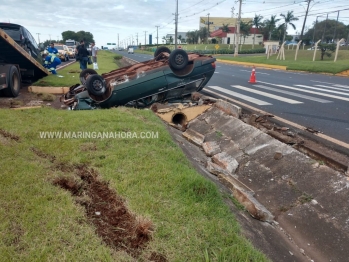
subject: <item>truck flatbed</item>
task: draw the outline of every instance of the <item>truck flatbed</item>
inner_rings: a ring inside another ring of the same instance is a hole
[[[18,65],[20,69],[22,77],[23,76],[31,75],[31,79],[36,80],[48,75],[49,73],[47,69],[45,68],[28,53],[19,45],[7,34],[6,34],[4,30],[0,29],[0,64],[9,64]]]

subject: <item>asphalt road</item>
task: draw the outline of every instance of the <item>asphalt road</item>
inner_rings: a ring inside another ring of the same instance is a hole
[[[311,128],[346,143],[349,143],[349,78],[341,77],[327,75],[288,71],[263,69],[256,68],[256,84],[250,84],[251,68],[247,67],[227,64],[217,62],[216,71],[204,91],[218,93],[223,97],[228,97],[296,123],[303,126]],[[150,59],[154,56],[142,54],[129,54],[126,52],[115,51],[121,54],[137,61],[145,61]]]

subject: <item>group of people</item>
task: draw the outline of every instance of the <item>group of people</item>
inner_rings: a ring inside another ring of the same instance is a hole
[[[83,69],[87,69],[87,66],[89,59],[90,54],[92,57],[92,62],[94,66],[94,69],[98,69],[97,62],[97,47],[96,47],[94,42],[91,43],[91,55],[90,53],[85,46],[84,40],[81,40],[79,45],[76,48],[75,52],[76,60],[80,62],[80,69],[83,70]],[[54,47],[54,43],[51,42],[49,47],[45,50],[47,50],[47,54],[45,58],[44,65],[44,67],[48,69],[48,71],[52,73],[53,74],[57,74],[56,69],[56,68],[61,62],[60,58],[58,57],[59,53],[57,49]]]

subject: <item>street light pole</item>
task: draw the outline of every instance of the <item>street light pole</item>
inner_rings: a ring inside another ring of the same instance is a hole
[[[146,32],[148,31],[144,31],[145,33],[145,41],[144,46],[146,46]]]
[[[157,27],[157,35],[156,40],[157,38],[157,48],[158,46],[158,30],[159,26],[154,26]]]
[[[39,37],[40,33],[36,33],[38,36],[38,44],[40,44],[40,38]]]
[[[234,57],[237,57],[238,55],[239,42],[240,32],[241,15],[242,0],[239,0],[239,11],[238,16],[237,27],[235,28],[236,30],[235,47],[234,53]]]
[[[177,49],[177,45],[178,31],[178,1],[180,0],[176,0],[176,6],[175,21],[175,49]]]

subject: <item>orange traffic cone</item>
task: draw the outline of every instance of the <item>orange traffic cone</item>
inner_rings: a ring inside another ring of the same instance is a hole
[[[256,81],[255,68],[254,65],[251,73],[250,80],[248,82],[252,84],[256,83]]]

